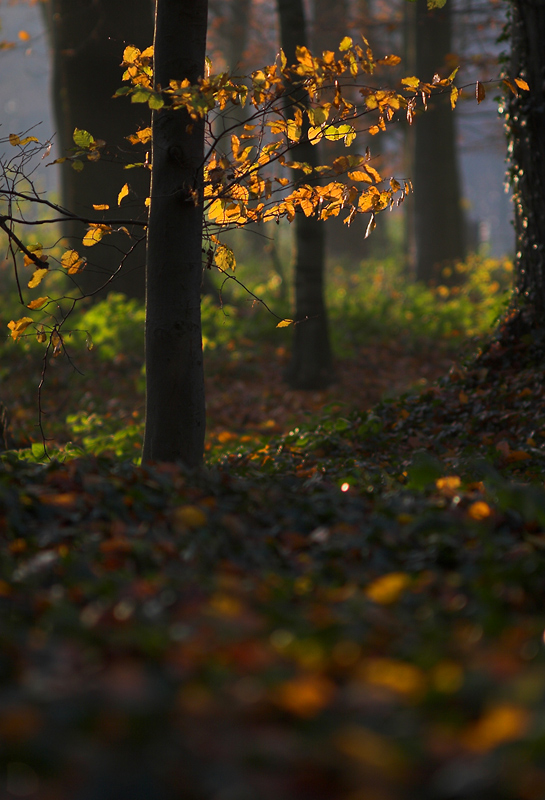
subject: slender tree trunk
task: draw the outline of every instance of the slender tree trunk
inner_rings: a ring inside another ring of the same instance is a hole
[[[531,91],[521,90],[519,96],[511,95],[508,103],[507,128],[510,139],[510,173],[514,196],[516,245],[516,287],[525,326],[543,330],[545,326],[545,76],[545,0],[511,0],[511,53],[510,78],[522,77],[529,85]]]
[[[122,205],[123,216],[145,215],[144,201],[149,191],[149,171],[142,169],[123,170],[123,165],[132,161],[143,161],[143,155],[124,138],[140,127],[150,125],[146,106],[110,99],[121,84],[122,72],[120,67],[124,46],[133,44],[143,49],[151,44],[153,36],[152,3],[148,0],[51,0],[41,4],[49,36],[53,61],[52,90],[57,131],[58,152],[61,157],[74,145],[72,137],[75,128],[87,130],[96,138],[107,142],[101,161],[87,164],[81,173],[74,172],[69,163],[61,164],[61,188],[63,205],[81,216],[100,219],[103,213],[93,210],[93,204],[108,204],[116,210],[119,191],[127,181],[132,192]],[[125,233],[105,237],[104,243],[85,253],[89,261],[88,268],[78,276],[77,284],[86,292],[96,291],[117,268],[128,241]],[[144,297],[144,247],[125,263],[121,272],[102,294],[112,290],[121,291],[131,296]],[[84,224],[69,222],[62,231],[72,248],[79,249],[86,228]]]
[[[449,271],[456,261],[465,259],[466,251],[464,218],[461,203],[461,192],[457,161],[455,123],[447,93],[440,97],[432,98],[427,112],[418,115],[415,121],[414,194],[416,252],[416,279],[429,283],[449,281]],[[417,0],[416,23],[416,74],[421,80],[430,81],[452,49],[451,17],[452,1],[448,1],[442,9],[427,10],[427,0]]]
[[[204,382],[200,306],[200,291],[202,272],[202,174],[204,152],[204,121],[192,122],[186,112],[163,109],[153,114],[152,176],[146,275],[146,368],[147,372],[146,417],[143,457],[145,461],[178,461],[195,468],[202,462],[205,426]],[[167,86],[170,80],[188,79],[193,85],[204,73],[207,21],[207,0],[158,0],[156,8],[154,70],[156,84]]]
[[[327,314],[324,297],[325,243],[323,223],[314,217],[307,217],[300,211],[295,220],[296,261],[295,266],[295,318],[297,322],[294,333],[292,357],[286,375],[288,382],[293,388],[309,390],[320,389],[330,384],[333,379],[333,363],[329,337]],[[282,47],[286,56],[288,64],[296,63],[295,47],[307,45],[304,11],[302,0],[278,0]],[[317,148],[304,142],[297,147],[296,160],[315,166],[319,164]],[[294,83],[289,103],[295,99],[303,108],[308,101],[307,93]]]

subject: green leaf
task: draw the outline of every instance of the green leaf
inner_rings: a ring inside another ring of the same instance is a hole
[[[150,100],[150,91],[139,89],[133,93],[131,97],[131,103],[148,103]]]
[[[80,172],[83,170],[84,166],[83,162],[81,160],[77,159],[73,161],[72,160],[71,165],[72,167],[75,171]]]
[[[158,110],[162,108],[165,104],[165,103],[162,97],[159,93],[152,93],[149,97],[148,104],[151,110]]]
[[[73,135],[73,140],[77,147],[84,149],[89,149],[95,141],[94,137],[88,132],[84,130],[75,128]]]

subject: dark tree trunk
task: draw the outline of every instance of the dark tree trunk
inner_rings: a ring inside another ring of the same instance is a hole
[[[101,161],[87,164],[81,174],[74,171],[68,162],[61,165],[62,204],[78,215],[99,220],[104,212],[93,211],[93,204],[109,204],[114,212],[117,208],[117,195],[126,181],[132,190],[120,209],[124,218],[145,215],[144,201],[149,191],[149,171],[142,169],[123,170],[123,164],[143,160],[142,154],[124,139],[138,128],[149,125],[149,114],[146,105],[128,104],[121,99],[112,100],[112,96],[121,85],[122,72],[120,65],[124,48],[128,44],[133,44],[143,49],[151,44],[153,33],[152,3],[148,0],[50,0],[42,6],[51,45],[53,62],[53,80],[52,87],[59,156],[74,146],[72,137],[75,128],[87,130],[97,139],[104,139],[107,144]],[[78,276],[78,283],[85,292],[96,291],[117,268],[128,241],[125,233],[105,237],[104,243],[84,253],[89,261],[88,268]],[[144,251],[143,247],[128,259],[120,273],[101,295],[114,290],[144,299]],[[67,223],[62,234],[69,239],[69,246],[79,250],[86,227],[81,223]]]
[[[162,110],[153,114],[152,176],[146,275],[146,367],[147,373],[146,420],[143,460],[181,462],[190,467],[196,467],[202,462],[205,426],[204,382],[200,306],[200,292],[202,273],[202,170],[204,154],[204,121],[192,122],[186,112]],[[156,84],[168,86],[170,80],[188,79],[193,85],[204,74],[207,22],[207,0],[158,0],[156,10],[154,67]]]
[[[291,361],[286,374],[287,381],[293,388],[309,390],[320,389],[330,384],[333,379],[333,363],[329,337],[327,314],[324,297],[325,243],[323,223],[314,217],[307,217],[301,212],[297,212],[295,222],[295,242],[296,252],[295,275],[295,328]],[[296,63],[295,47],[307,45],[304,11],[302,0],[278,0],[282,47],[289,65]],[[319,164],[317,148],[302,141],[294,155],[297,160],[315,166]],[[307,93],[294,82],[288,105],[295,99],[303,108],[308,102]]]
[[[456,147],[455,120],[447,91],[443,96],[431,98],[427,112],[419,113],[415,121],[414,185],[414,207],[416,254],[416,279],[429,283],[449,281],[449,271],[456,261],[464,260],[466,256],[465,230]],[[415,41],[416,47],[415,73],[420,80],[431,82],[433,75],[440,70],[452,48],[451,18],[452,8],[451,0],[441,9],[427,10],[427,0],[417,0]]]
[[[511,0],[511,57],[510,78],[522,77],[528,84],[531,91],[521,90],[519,96],[512,95],[508,101],[507,126],[510,139],[510,173],[514,196],[515,226],[517,241],[516,266],[516,289],[526,325],[532,328],[544,329],[545,325],[545,46],[545,0]]]

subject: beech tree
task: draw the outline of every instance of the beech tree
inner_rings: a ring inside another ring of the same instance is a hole
[[[97,162],[84,164],[80,159],[69,159],[60,166],[62,204],[74,214],[99,221],[105,213],[95,205],[115,207],[119,189],[126,181],[130,190],[123,204],[127,216],[146,218],[144,202],[149,193],[149,171],[134,169],[124,172],[124,165],[136,160],[126,137],[140,125],[149,123],[148,109],[136,104],[129,106],[123,102],[112,103],[111,99],[119,85],[119,62],[124,43],[131,43],[145,48],[153,39],[152,0],[49,0],[40,3],[50,43],[53,72],[51,91],[56,128],[56,143],[61,157],[67,156],[75,144],[73,137],[75,129],[89,131],[97,141],[104,141],[104,147],[93,151],[93,158],[101,157]],[[85,293],[93,292],[103,297],[112,289],[144,300],[144,250],[140,249],[128,259],[123,270],[117,273],[120,249],[124,247],[124,233],[111,235],[107,246],[93,251],[93,258],[79,278],[80,286]],[[85,225],[75,219],[65,219],[62,232],[72,247],[85,233]],[[107,284],[107,279],[115,272],[115,281]]]
[[[412,163],[415,172],[412,177],[414,188],[414,226],[416,266],[415,273],[418,281],[441,283],[449,280],[449,272],[457,261],[463,261],[467,255],[465,223],[461,201],[462,197],[457,155],[455,121],[448,94],[436,95],[430,102],[429,108],[417,115],[412,133],[414,152]],[[448,2],[441,8],[429,9],[426,0],[416,0],[416,12],[413,17],[415,42],[414,64],[409,68],[418,76],[430,80],[435,73],[445,70],[445,59],[452,51],[452,3]],[[447,74],[452,71],[454,65],[447,66]]]
[[[187,110],[163,107],[153,111],[152,134],[152,171],[146,270],[146,418],[143,457],[146,461],[181,461],[192,468],[198,466],[203,458],[205,426],[204,376],[200,308],[200,292],[202,277],[202,227],[203,217],[204,117],[192,119]],[[156,4],[154,46],[154,79],[156,92],[174,81],[196,85],[204,75],[207,25],[207,0],[158,0]]]
[[[294,332],[290,362],[285,376],[292,388],[308,390],[322,389],[333,381],[333,360],[329,336],[327,313],[324,295],[325,267],[325,230],[319,219],[314,215],[308,216],[301,209],[295,219],[295,318],[297,322]],[[282,47],[289,64],[296,63],[297,47],[307,47],[307,36],[303,0],[278,0],[278,7]],[[319,164],[317,148],[309,141],[307,132],[303,132],[302,139],[297,148],[297,159],[314,170]],[[308,92],[301,81],[294,80],[286,97],[286,103],[304,110],[309,106]],[[309,122],[306,114],[303,125],[308,129]],[[300,175],[304,180],[304,171]]]
[[[543,111],[545,96],[544,80],[545,72],[545,51],[543,45],[545,33],[545,3],[526,0],[511,0],[508,28],[511,42],[511,61],[506,65],[508,93],[503,105],[509,141],[509,172],[514,198],[516,245],[515,269],[518,310],[515,320],[517,328],[543,331],[545,316],[545,123]]]

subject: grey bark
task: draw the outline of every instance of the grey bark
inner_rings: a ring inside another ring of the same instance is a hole
[[[295,269],[295,327],[291,360],[285,376],[292,388],[311,390],[323,388],[333,381],[333,364],[324,294],[325,250],[324,223],[313,217],[306,217],[302,212],[298,212],[294,223],[296,256]],[[288,64],[296,63],[295,51],[297,46],[307,46],[304,10],[302,0],[278,0],[277,4],[280,22],[281,42]],[[303,139],[293,156],[297,160],[315,166],[319,164],[317,148],[304,141],[304,130]],[[290,106],[294,101],[303,107],[308,103],[308,96],[305,90],[294,82],[287,102]]]
[[[200,291],[202,271],[202,172],[204,153],[204,121],[192,122],[186,112],[164,109],[153,113],[152,175],[146,270],[146,420],[143,455],[145,461],[181,462],[189,467],[197,467],[202,462],[205,428],[204,382],[200,306]],[[166,87],[171,79],[196,81],[204,74],[207,20],[207,0],[158,0],[156,9],[154,67],[156,84]]]
[[[120,65],[124,48],[128,44],[133,44],[143,49],[151,44],[153,36],[152,3],[148,0],[50,0],[41,5],[46,23],[53,59],[52,89],[59,156],[74,146],[72,137],[75,128],[87,130],[97,139],[104,139],[107,144],[101,161],[87,164],[81,173],[74,172],[69,163],[61,164],[61,192],[63,205],[80,216],[100,220],[104,213],[93,210],[93,204],[109,204],[112,210],[117,209],[117,195],[126,181],[131,188],[130,196],[122,202],[123,218],[145,217],[144,201],[149,191],[149,171],[142,169],[123,170],[123,164],[144,160],[143,155],[124,138],[139,128],[149,125],[149,115],[146,105],[129,105],[121,99],[113,100],[112,96],[121,85],[122,72]],[[77,282],[84,292],[94,292],[117,268],[129,242],[125,234],[105,236],[104,243],[85,253],[89,261],[88,268],[77,276]],[[144,249],[143,245],[125,264],[119,275],[101,293],[101,297],[113,290],[144,299]],[[69,246],[79,250],[86,227],[83,223],[67,222],[62,232],[69,240]]]
[[[514,194],[515,226],[517,241],[516,264],[516,287],[527,326],[543,330],[545,326],[545,102],[545,1],[512,0],[510,28],[511,38],[511,60],[509,71],[511,78],[522,77],[529,85],[531,91],[521,90],[518,96],[510,95],[506,120],[510,143],[510,176]]]
[[[452,266],[454,262],[466,259],[466,250],[464,217],[461,202],[461,188],[457,161],[455,119],[451,109],[448,92],[441,96],[432,98],[427,112],[418,114],[415,122],[414,183],[414,210],[416,253],[416,279],[429,283],[449,281],[443,270]],[[447,54],[452,51],[452,27],[451,22],[452,4],[449,0],[442,9],[427,10],[427,0],[417,0],[415,41],[416,47],[415,73],[422,81],[430,82],[434,74],[440,70]]]

